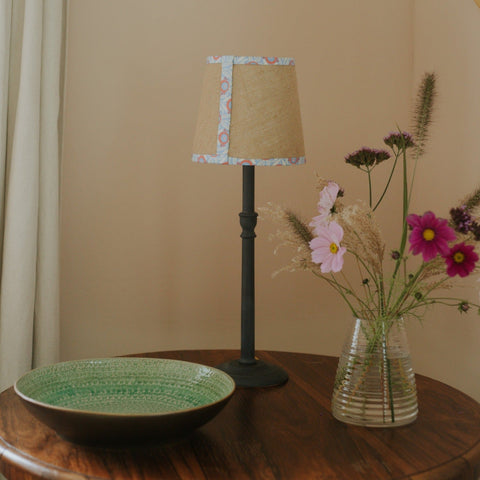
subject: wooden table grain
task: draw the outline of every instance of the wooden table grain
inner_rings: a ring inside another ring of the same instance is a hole
[[[172,443],[117,449],[80,446],[64,441],[28,413],[11,388],[0,394],[0,471],[10,480],[56,479],[70,480],[223,479],[281,479],[292,480],[315,479],[365,479],[444,480],[477,479],[480,474],[480,405],[468,396],[446,385],[423,376],[417,376],[420,415],[415,423],[405,427],[378,429],[350,426],[337,421],[331,416],[330,401],[337,358],[295,353],[257,351],[259,358],[281,365],[291,377],[285,386],[261,389],[237,389],[230,402],[218,416],[186,438]],[[213,366],[238,355],[235,351],[190,351],[160,352],[135,355],[186,360]]]

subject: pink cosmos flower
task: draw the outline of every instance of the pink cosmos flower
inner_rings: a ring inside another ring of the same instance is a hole
[[[447,274],[452,277],[458,274],[461,277],[466,277],[474,270],[476,262],[480,259],[475,251],[473,245],[467,245],[463,242],[453,246],[449,251],[447,255],[444,256],[447,266]]]
[[[309,245],[312,250],[312,260],[314,263],[321,264],[321,273],[338,272],[342,269],[344,260],[343,257],[346,251],[346,247],[341,247],[340,243],[344,236],[343,228],[337,223],[333,221],[316,228],[318,236],[311,240]]]
[[[408,224],[412,229],[409,239],[411,245],[410,248],[414,255],[421,253],[425,262],[432,260],[438,254],[445,255],[449,252],[448,242],[457,239],[454,230],[447,225],[447,220],[435,217],[434,212],[428,211],[422,216],[411,214],[407,216],[406,220]]]
[[[327,222],[329,216],[331,212],[336,200],[340,189],[339,185],[332,181],[329,181],[326,187],[324,187],[320,193],[320,199],[317,206],[320,214],[312,219],[310,226],[314,227],[314,233],[318,234],[317,228],[324,226]]]

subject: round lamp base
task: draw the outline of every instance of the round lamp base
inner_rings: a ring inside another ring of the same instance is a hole
[[[243,363],[239,360],[234,360],[220,364],[216,367],[228,374],[234,379],[237,387],[266,387],[282,385],[288,380],[288,374],[280,367],[257,360],[251,363]]]

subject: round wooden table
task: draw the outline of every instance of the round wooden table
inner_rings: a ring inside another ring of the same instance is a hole
[[[257,351],[258,358],[281,365],[291,377],[284,386],[261,389],[238,389],[223,411],[210,422],[186,438],[176,442],[120,449],[80,446],[64,441],[28,413],[11,388],[0,394],[0,471],[10,480],[54,479],[77,480],[110,479],[140,480],[151,479],[248,479],[285,479],[289,480],[316,479],[374,480],[389,479],[432,480],[477,479],[480,474],[480,405],[468,396],[444,384],[422,376],[417,376],[417,382],[420,413],[417,422],[405,427],[378,429],[350,426],[335,420],[330,412],[330,400],[337,362],[336,358],[307,354]],[[213,366],[238,356],[238,352],[211,350],[149,353],[136,356],[159,357],[186,360]]]

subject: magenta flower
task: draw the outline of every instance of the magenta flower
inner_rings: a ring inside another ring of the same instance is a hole
[[[329,181],[326,187],[324,187],[320,193],[320,198],[318,204],[318,210],[320,214],[312,219],[310,226],[314,227],[314,233],[318,235],[318,228],[323,227],[327,222],[328,218],[331,213],[338,195],[340,189],[339,185],[332,181]]]
[[[457,239],[454,230],[448,226],[447,220],[435,217],[434,212],[428,211],[422,216],[411,214],[407,216],[406,220],[408,224],[412,229],[409,239],[411,245],[410,248],[414,255],[421,253],[425,262],[432,260],[438,254],[445,255],[449,252],[448,242]]]
[[[340,243],[343,238],[343,228],[337,223],[333,221],[317,228],[317,237],[310,241],[310,247],[312,250],[312,260],[314,263],[321,264],[321,273],[338,272],[343,268],[343,256],[346,252],[346,248],[340,246]]]
[[[453,246],[444,257],[447,265],[447,274],[452,277],[458,274],[461,277],[466,277],[474,270],[476,262],[480,259],[474,249],[474,245],[467,245],[463,242]]]

